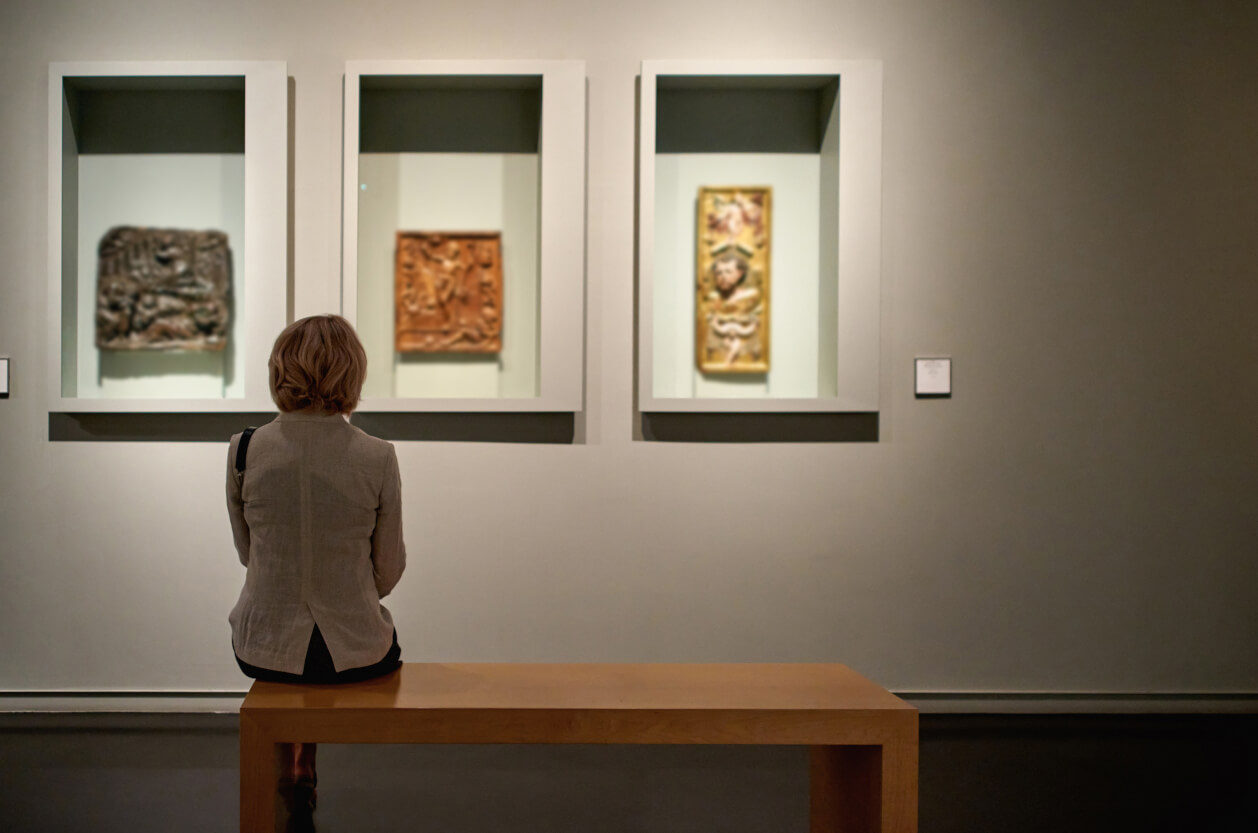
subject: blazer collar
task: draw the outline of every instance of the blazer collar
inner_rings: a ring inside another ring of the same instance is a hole
[[[328,414],[301,412],[282,412],[277,416],[278,421],[285,422],[316,422],[325,423],[348,422],[343,414]]]

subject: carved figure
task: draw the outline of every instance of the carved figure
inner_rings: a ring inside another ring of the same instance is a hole
[[[96,346],[103,350],[222,350],[227,342],[230,319],[231,257],[227,235],[219,231],[195,231],[124,226],[111,229],[99,243],[96,315]]]
[[[502,350],[503,283],[500,232],[471,232],[463,233],[398,231],[395,276],[395,349],[403,353],[496,353]]]
[[[769,314],[771,189],[766,187],[746,188],[700,188],[698,200],[696,295],[696,362],[700,371],[711,374],[732,373],[763,373],[769,371]]]

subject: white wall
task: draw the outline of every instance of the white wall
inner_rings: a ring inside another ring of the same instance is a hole
[[[47,61],[73,59],[287,58],[295,86],[295,314],[335,310],[338,292],[342,62],[352,58],[585,58],[589,72],[587,406],[574,447],[400,443],[412,566],[392,601],[408,660],[840,660],[899,690],[1237,691],[1258,689],[1258,562],[1253,556],[1258,535],[1258,388],[1249,379],[1258,348],[1258,153],[1258,9],[1250,2],[1019,5],[983,0],[938,3],[704,0],[688,3],[365,2],[98,0],[75,4],[12,0],[0,8],[0,351],[13,359],[13,397],[0,403],[0,689],[243,689],[228,650],[226,616],[241,581],[222,506],[226,443],[48,443],[45,406]],[[635,70],[641,58],[757,58],[877,57],[886,63],[882,438],[867,444],[690,445],[636,441],[633,408]],[[918,402],[911,397],[912,356],[941,353],[955,357],[955,398]]]

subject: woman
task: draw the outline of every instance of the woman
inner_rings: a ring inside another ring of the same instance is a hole
[[[244,587],[230,617],[234,652],[243,673],[258,680],[297,683],[336,683],[362,680],[392,672],[400,666],[400,651],[390,613],[379,601],[395,587],[405,567],[398,460],[392,444],[364,434],[346,420],[358,403],[366,371],[366,353],[348,321],[336,315],[320,315],[299,320],[285,329],[276,340],[269,362],[270,392],[281,413],[243,442],[241,433],[232,437],[228,456],[227,501],[236,549],[247,570]],[[282,785],[295,808],[313,809],[315,798],[315,744],[291,744],[282,751]]]

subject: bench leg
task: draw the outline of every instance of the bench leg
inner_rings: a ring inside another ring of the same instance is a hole
[[[885,744],[882,748],[882,781],[881,785],[882,829],[885,833],[916,833],[918,828],[918,740],[915,724],[912,734],[898,742]]]
[[[917,743],[901,742],[877,746],[813,746],[811,754],[811,833],[917,833]]]
[[[279,771],[278,745],[272,741],[252,719],[242,712],[240,719],[240,833],[273,833],[279,828],[280,818],[277,786]]]

